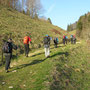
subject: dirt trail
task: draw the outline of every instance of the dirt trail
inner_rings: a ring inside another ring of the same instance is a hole
[[[38,50],[32,53],[29,53],[29,57],[30,57],[39,53],[44,53],[44,49],[40,50]],[[11,62],[11,66],[10,64],[11,68],[15,66],[20,62],[22,61],[20,60],[16,61]],[[2,67],[0,70],[0,72],[4,71],[5,69],[5,67]]]

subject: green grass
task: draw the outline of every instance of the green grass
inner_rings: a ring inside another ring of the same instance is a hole
[[[67,46],[60,45],[58,48],[53,48],[53,45],[51,48],[51,57],[49,58],[45,58],[43,49],[40,50],[40,52],[36,53],[31,56],[27,58],[23,55],[22,55],[18,58],[11,62],[13,63],[11,64],[13,67],[8,74],[4,72],[4,67],[1,67],[0,70],[0,89],[6,90],[10,89],[7,87],[12,86],[13,86],[13,90],[49,90],[73,90],[89,90],[90,78],[89,67],[89,59],[90,53],[86,48],[85,43],[81,44],[73,45],[68,44]],[[2,86],[2,82],[5,82],[4,86],[3,84]],[[18,72],[11,72],[15,70]]]
[[[19,12],[10,8],[6,7],[0,5],[0,52],[1,52],[2,46],[2,40],[5,39],[7,40],[10,36],[11,33],[11,37],[13,40],[13,42],[21,47],[21,49],[25,49],[23,47],[23,41],[24,35],[25,37],[27,32],[30,36],[32,40],[33,45],[29,47],[34,48],[38,48],[38,44],[41,44],[43,46],[42,40],[43,42],[43,37],[47,34],[51,36],[53,38],[57,36],[58,38],[59,36],[59,41],[63,40],[62,39],[62,36],[65,32],[65,31],[60,28],[49,23],[45,21],[32,19],[30,17]],[[51,31],[54,29],[60,32],[61,34],[62,35],[57,34],[54,33],[56,32]],[[0,59],[1,57],[1,53],[0,54]]]

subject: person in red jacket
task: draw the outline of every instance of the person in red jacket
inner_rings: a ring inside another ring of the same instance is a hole
[[[25,56],[28,57],[29,49],[29,41],[31,44],[31,38],[29,36],[25,36],[23,41],[25,49]]]
[[[63,35],[63,43],[65,46],[65,35]]]

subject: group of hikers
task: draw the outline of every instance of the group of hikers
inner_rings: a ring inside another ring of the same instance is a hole
[[[69,41],[71,41],[71,44],[76,44],[76,39],[75,35],[71,35],[70,37],[72,38],[69,40],[68,37],[69,36],[64,35],[63,38],[63,43],[64,45],[67,44],[68,40]]]
[[[16,50],[18,49],[18,46],[14,44],[13,43],[11,38],[9,38],[8,41],[6,41],[4,40],[3,48],[2,49],[4,50],[2,50],[4,54],[5,58],[5,63],[6,61],[5,67],[6,73],[10,71],[7,70],[10,69],[10,65],[12,57],[12,51],[13,49]],[[46,58],[50,57],[50,43],[52,39],[49,35],[45,35],[44,39],[43,40],[44,47],[45,51],[45,56]],[[23,40],[23,42],[25,50],[25,56],[28,57],[29,51],[29,43],[32,44],[31,38],[27,35],[26,35]],[[58,38],[56,36],[53,40],[54,44],[54,46],[56,49],[59,42]],[[76,43],[76,39],[74,35],[71,35],[71,44],[75,44]],[[66,43],[67,45],[68,37],[64,35],[63,38],[63,44],[65,44]]]

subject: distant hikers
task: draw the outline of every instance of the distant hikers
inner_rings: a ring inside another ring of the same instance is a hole
[[[68,36],[64,35],[63,38],[63,43],[64,45],[67,44],[68,38]]]
[[[49,57],[50,55],[50,36],[46,35],[44,38],[43,42],[44,42],[45,53],[45,57]]]
[[[6,60],[5,68],[7,74],[9,67],[10,69],[10,65],[12,56],[12,49],[15,49],[16,51],[17,47],[17,46],[12,43],[12,39],[8,39],[8,41],[5,41],[4,39],[3,52],[5,56],[5,62]]]
[[[71,35],[71,44],[73,44],[73,35]]]
[[[63,37],[63,43],[65,46],[65,34]]]
[[[75,35],[71,35],[71,44],[76,44],[76,39]]]
[[[25,50],[25,56],[28,57],[29,51],[29,42],[32,43],[31,40],[31,39],[28,35],[26,36],[25,36],[23,41]]]
[[[73,43],[76,44],[76,37],[77,36],[73,35]]]
[[[54,40],[54,45],[56,49],[59,41],[57,37],[55,37]]]
[[[65,42],[67,45],[68,40],[68,36],[65,36]]]

